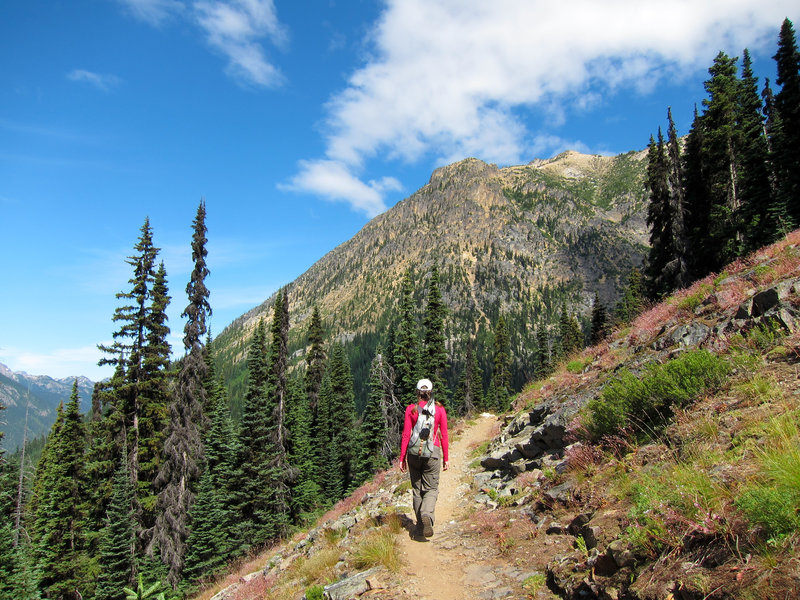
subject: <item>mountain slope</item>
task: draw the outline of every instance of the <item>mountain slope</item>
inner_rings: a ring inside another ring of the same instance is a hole
[[[288,286],[294,349],[301,348],[312,306],[318,305],[332,335],[349,340],[356,334],[379,336],[391,325],[401,277],[411,268],[421,304],[428,272],[437,263],[441,274],[443,299],[451,313],[448,334],[453,345],[459,350],[470,333],[484,334],[502,310],[508,323],[517,358],[523,359],[532,339],[532,327],[539,318],[552,323],[563,299],[585,317],[596,290],[606,303],[616,299],[630,269],[640,264],[648,246],[645,222],[646,193],[644,187],[645,154],[641,152],[608,157],[566,152],[552,159],[502,169],[473,158],[435,170],[426,186],[365,225],[353,238],[331,251]],[[242,362],[250,334],[259,318],[269,319],[273,297],[236,320],[216,340],[218,359],[230,382],[230,366]]]
[[[3,444],[6,450],[13,451],[22,443],[27,403],[30,399],[30,409],[28,413],[28,440],[47,433],[55,420],[56,410],[60,402],[66,403],[70,396],[75,378],[56,379],[46,376],[29,375],[23,372],[13,372],[6,366],[0,363],[0,403],[7,408],[0,415],[3,421],[0,425],[0,429],[5,433]],[[93,382],[84,377],[77,377],[79,396],[84,413],[90,405],[93,386]]]
[[[786,239],[733,264],[648,310],[606,341],[575,356],[548,379],[531,385],[517,398],[517,414],[504,416],[504,428],[471,454],[458,450],[461,461],[442,477],[458,476],[458,485],[448,487],[451,520],[438,526],[428,549],[405,542],[412,519],[406,477],[396,468],[381,474],[326,515],[312,528],[249,564],[250,575],[235,574],[199,597],[220,600],[297,598],[313,584],[324,585],[329,598],[388,598],[451,597],[454,591],[489,598],[656,600],[670,598],[720,600],[800,597],[800,519],[797,515],[800,429],[800,229]],[[608,400],[606,390],[624,380],[628,371],[640,381],[706,349],[730,367],[727,377],[662,414],[663,422],[638,414],[631,427],[597,443],[584,430],[593,400]],[[454,446],[483,427],[480,421],[457,426]],[[434,556],[446,578],[429,576],[420,557]],[[395,545],[378,555],[364,553],[375,541],[395,537]]]

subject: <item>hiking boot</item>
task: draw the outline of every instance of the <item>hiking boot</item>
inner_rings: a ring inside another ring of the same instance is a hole
[[[427,538],[431,537],[434,533],[433,528],[433,523],[432,518],[428,515],[423,515],[421,519],[422,521],[422,532],[423,536]]]

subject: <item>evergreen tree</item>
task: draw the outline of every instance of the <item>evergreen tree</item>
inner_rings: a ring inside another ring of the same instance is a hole
[[[498,318],[495,328],[494,343],[493,368],[491,384],[492,396],[490,396],[493,407],[501,411],[509,410],[513,391],[511,387],[511,372],[512,360],[509,335],[504,316],[501,314]]]
[[[657,144],[651,135],[648,147],[647,186],[650,196],[646,222],[650,229],[650,246],[646,274],[646,284],[648,296],[657,300],[671,291],[671,279],[668,275],[669,271],[668,266],[675,258],[676,254],[674,243],[672,206],[669,187],[669,165],[662,133],[659,127]]]
[[[269,469],[269,485],[263,493],[268,493],[268,512],[270,516],[270,537],[284,537],[288,530],[291,504],[290,491],[296,473],[289,465],[286,452],[287,434],[285,425],[286,415],[288,348],[289,316],[287,291],[277,294],[272,323],[272,339],[267,372],[267,407],[269,416],[268,425],[267,468]]]
[[[262,319],[256,327],[249,347],[247,359],[248,379],[244,402],[239,446],[241,454],[239,462],[242,469],[242,477],[240,489],[240,509],[242,530],[241,537],[248,546],[260,546],[267,543],[269,534],[268,528],[269,518],[266,497],[263,492],[269,484],[266,448],[269,443],[269,422],[270,416],[267,397],[267,354],[265,325]]]
[[[315,458],[316,454],[312,442],[312,414],[310,400],[306,392],[307,382],[300,378],[294,378],[289,385],[289,412],[287,413],[291,443],[289,454],[289,462],[295,467],[296,477],[293,483],[291,492],[293,520],[303,522],[307,514],[319,506],[320,489],[315,480]]]
[[[562,301],[561,312],[559,320],[559,330],[561,341],[561,348],[562,356],[566,357],[583,347],[583,335],[579,325],[575,316],[569,314],[567,310],[566,301]]]
[[[187,321],[184,328],[184,345],[186,354],[181,363],[176,396],[170,407],[170,422],[164,445],[164,455],[156,482],[159,489],[157,504],[158,515],[152,531],[152,538],[148,548],[150,555],[158,546],[162,561],[169,569],[168,580],[173,589],[177,588],[184,564],[190,517],[189,512],[194,501],[203,456],[202,431],[205,419],[202,408],[208,404],[204,382],[207,378],[207,365],[205,361],[203,340],[207,332],[206,320],[211,313],[205,279],[209,273],[205,260],[207,254],[206,247],[205,204],[201,201],[193,224],[192,253],[194,267],[186,290],[189,302],[182,315]]]
[[[100,568],[94,600],[116,600],[122,597],[123,588],[133,584],[136,564],[135,549],[134,491],[130,477],[126,453],[124,452],[113,481],[113,491],[106,522],[101,534],[99,563]]]
[[[389,466],[387,452],[389,445],[388,425],[383,409],[384,403],[384,387],[382,379],[381,348],[379,347],[376,357],[372,361],[370,372],[369,395],[362,418],[362,422],[360,430],[361,442],[358,446],[360,454],[356,457],[355,478],[355,485],[359,485],[373,476],[376,472]]]
[[[778,154],[779,150],[782,127],[780,116],[775,107],[775,101],[768,77],[761,94],[763,103],[764,129],[767,152],[767,169],[769,180],[771,203],[766,220],[767,223],[776,223],[776,230],[774,235],[778,236],[787,234],[792,228],[792,219],[789,215],[786,199],[783,195],[778,193],[778,175],[780,158]]]
[[[703,101],[705,109],[702,119],[704,133],[702,150],[705,167],[706,191],[709,197],[710,215],[707,243],[706,270],[702,275],[718,270],[741,253],[743,242],[741,183],[741,151],[739,140],[737,122],[741,84],[737,77],[736,66],[737,59],[720,52],[709,69],[711,77],[704,85],[709,97]]]
[[[687,136],[683,154],[683,183],[687,230],[688,246],[691,250],[690,265],[690,280],[700,279],[706,275],[710,269],[708,232],[710,227],[711,207],[706,187],[706,160],[702,150],[705,143],[704,125],[695,105],[693,123]],[[620,315],[621,320],[629,322],[632,318],[627,319]]]
[[[79,409],[78,389],[76,380],[68,403],[53,429],[47,443],[45,470],[41,475],[40,496],[35,517],[34,534],[39,563],[42,573],[41,585],[48,597],[79,600],[88,585],[86,574],[86,558],[84,546],[84,461],[85,427]]]
[[[673,290],[686,287],[690,283],[689,266],[689,239],[685,222],[686,214],[683,167],[680,144],[670,108],[668,108],[668,132],[667,145],[669,204],[669,210],[672,221],[670,229],[672,237],[671,245],[674,252],[673,260],[667,265],[671,277],[670,286]]]
[[[165,310],[170,298],[166,294],[166,275],[161,268],[157,297],[153,297],[156,281],[156,260],[160,249],[155,246],[148,217],[140,229],[141,234],[134,248],[135,253],[125,261],[133,268],[133,274],[129,281],[131,291],[115,294],[124,304],[115,310],[112,320],[121,325],[113,335],[115,341],[109,346],[97,346],[107,355],[99,361],[99,365],[110,364],[115,366],[115,376],[103,394],[103,403],[112,405],[114,416],[106,425],[117,427],[110,433],[115,445],[111,456],[121,456],[123,444],[129,448],[128,457],[131,476],[137,491],[137,501],[148,507],[140,517],[139,529],[145,525],[141,521],[145,514],[152,518],[152,482],[155,475],[162,438],[163,424],[158,418],[166,411],[165,398],[156,392],[162,389],[163,371],[156,357],[163,355],[167,335]],[[158,340],[158,346],[148,351],[148,342]],[[140,465],[145,464],[146,474],[140,477]],[[126,440],[121,439],[123,430],[127,436]],[[168,343],[165,356],[169,356]],[[151,382],[150,377],[155,377],[157,381]],[[153,434],[156,440],[148,439]]]
[[[356,438],[355,421],[355,406],[352,376],[349,361],[341,344],[334,344],[331,350],[329,361],[321,387],[318,411],[320,425],[316,444],[324,450],[322,455],[320,477],[318,482],[326,499],[332,503],[342,498],[353,482],[354,451]]]
[[[776,82],[781,88],[774,98],[774,106],[780,125],[773,130],[777,171],[777,188],[778,202],[787,208],[793,225],[800,224],[800,55],[792,22],[788,18],[783,21],[779,35],[778,48],[774,57],[777,68],[777,77]]]
[[[415,402],[416,396],[416,385],[418,378],[419,351],[414,308],[413,287],[411,273],[407,270],[401,283],[400,320],[395,330],[395,338],[392,352],[393,360],[392,365],[395,372],[395,384],[397,388],[397,395],[405,405]]]
[[[740,88],[739,115],[737,119],[738,136],[741,155],[741,178],[740,191],[742,199],[742,212],[744,243],[744,249],[747,253],[774,241],[781,232],[781,223],[771,220],[776,213],[768,169],[769,161],[762,102],[758,90],[758,82],[752,71],[752,63],[749,51],[745,48],[743,55]]]
[[[307,356],[306,391],[309,399],[312,416],[312,428],[316,418],[316,410],[317,400],[323,376],[327,358],[325,353],[324,344],[323,328],[320,313],[318,307],[314,306],[312,313],[308,336],[309,351]]]
[[[550,345],[549,336],[546,325],[540,322],[536,330],[536,338],[537,342],[536,355],[536,363],[534,371],[534,375],[537,380],[542,379],[551,373],[552,369],[552,364],[550,354]]]
[[[610,325],[606,307],[601,301],[597,292],[595,293],[591,316],[591,329],[590,344],[595,345],[599,343],[609,335]]]
[[[467,343],[464,370],[461,377],[454,400],[456,410],[458,414],[467,415],[471,414],[476,410],[480,410],[484,408],[483,388],[483,378],[474,349],[474,344],[471,338]]]
[[[421,363],[422,370],[426,377],[431,379],[436,400],[446,407],[449,395],[444,374],[448,365],[448,356],[444,329],[447,310],[443,302],[440,287],[440,277],[438,267],[434,266],[430,279],[426,309],[423,318],[423,355]]]

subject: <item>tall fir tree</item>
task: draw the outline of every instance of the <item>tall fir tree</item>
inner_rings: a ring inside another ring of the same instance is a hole
[[[438,266],[434,265],[429,281],[427,303],[423,318],[423,355],[420,366],[423,374],[432,381],[435,399],[447,408],[449,393],[446,383],[445,372],[448,366],[448,355],[445,336],[445,321],[447,313],[447,309],[443,301],[440,287],[441,283]]]
[[[268,409],[270,417],[268,424],[267,468],[269,469],[269,486],[264,492],[268,494],[268,509],[270,517],[270,537],[284,537],[288,531],[291,512],[291,487],[296,474],[288,461],[286,448],[287,444],[286,415],[289,320],[288,294],[285,289],[277,294],[271,331],[272,337],[267,373],[267,389]]]
[[[688,246],[691,250],[689,264],[690,280],[700,279],[709,272],[710,266],[708,231],[710,227],[711,207],[706,187],[706,175],[707,167],[703,148],[705,144],[704,124],[695,105],[692,125],[687,136],[682,157],[683,167],[683,182],[687,230]],[[620,318],[625,322],[631,319]]]
[[[777,188],[778,202],[787,208],[793,226],[800,224],[800,56],[793,24],[787,17],[782,24],[779,36],[777,52],[774,57],[777,68],[777,76],[776,83],[781,87],[774,99],[774,107],[778,117],[779,126],[773,130],[777,168]]]
[[[68,404],[61,414],[61,423],[55,424],[47,443],[47,457],[40,488],[41,497],[37,506],[34,529],[39,564],[42,572],[41,586],[48,597],[69,600],[80,600],[91,583],[86,573],[87,559],[85,552],[84,524],[86,500],[84,481],[84,463],[85,427],[79,408],[78,386],[75,380]]]
[[[599,293],[595,292],[591,315],[591,324],[590,345],[596,345],[606,338],[610,332],[610,322],[607,309],[600,299]]]
[[[476,410],[481,410],[485,408],[484,404],[483,389],[483,378],[474,347],[474,339],[469,339],[466,345],[466,351],[464,367],[454,398],[454,404],[457,413],[463,415],[470,415]]]
[[[559,319],[559,332],[561,340],[561,348],[562,356],[566,357],[583,348],[583,334],[581,330],[576,317],[568,313],[566,301],[562,301],[561,311]]]
[[[316,442],[318,446],[324,449],[321,464],[320,478],[318,482],[327,500],[332,503],[341,498],[350,488],[353,481],[354,453],[356,444],[355,405],[351,368],[345,351],[342,345],[337,343],[332,346],[319,397],[319,428]]]
[[[550,349],[550,337],[546,326],[542,321],[537,325],[536,332],[536,358],[535,362],[534,375],[537,380],[543,378],[552,372],[552,365]]]
[[[291,499],[292,521],[304,523],[308,514],[319,507],[320,489],[315,480],[315,454],[312,439],[312,413],[310,400],[306,391],[307,387],[306,381],[299,377],[295,377],[289,382],[288,395],[289,399],[287,416],[290,439],[289,461],[296,470],[296,477],[292,484]]]
[[[646,271],[646,284],[648,296],[653,299],[659,299],[671,291],[671,284],[668,265],[674,260],[676,254],[674,244],[672,207],[669,186],[669,167],[667,154],[662,132],[659,127],[657,143],[651,135],[648,147],[647,178],[646,183],[650,196],[646,221],[650,231],[650,247]]]
[[[392,365],[395,372],[395,383],[397,390],[397,395],[405,405],[415,402],[416,396],[416,387],[419,371],[419,352],[414,305],[414,291],[411,272],[406,270],[401,285],[401,294],[399,308],[399,322],[395,331],[394,345],[392,351],[393,360]]]
[[[356,459],[355,476],[355,484],[359,485],[370,478],[378,471],[388,467],[389,432],[387,420],[383,408],[386,404],[384,399],[385,391],[382,374],[382,351],[379,347],[370,367],[369,394],[362,418],[362,423],[360,428],[361,440],[357,446],[359,451]]]
[[[687,286],[690,282],[689,264],[690,258],[689,238],[687,232],[686,221],[686,209],[683,168],[680,143],[670,107],[668,109],[668,127],[667,146],[669,203],[669,211],[672,221],[670,229],[672,237],[671,245],[674,253],[672,260],[667,266],[671,275],[670,288],[679,289]]]
[[[513,392],[511,384],[511,376],[512,358],[509,334],[504,315],[500,314],[495,325],[494,338],[493,365],[491,384],[492,395],[491,399],[492,407],[502,411],[509,410]]]
[[[720,52],[709,69],[710,79],[703,83],[709,97],[703,100],[704,110],[701,120],[704,133],[702,150],[705,169],[704,174],[710,209],[710,217],[706,248],[708,262],[703,275],[719,269],[741,253],[744,241],[742,217],[741,178],[741,153],[737,123],[741,85],[737,76],[736,59]]]
[[[100,569],[95,594],[95,600],[116,600],[122,597],[124,588],[132,586],[136,571],[135,511],[134,506],[135,495],[129,472],[127,456],[123,446],[123,453],[113,480],[113,490],[105,525],[101,533],[99,564]]]
[[[239,493],[239,510],[241,521],[241,531],[240,536],[247,547],[259,547],[267,542],[269,533],[268,529],[269,517],[264,491],[269,485],[266,449],[269,443],[269,414],[267,396],[267,377],[268,370],[267,359],[266,330],[264,322],[260,320],[253,333],[247,355],[247,385],[244,400],[239,447],[242,475]]]
[[[193,223],[192,256],[194,267],[186,290],[189,302],[182,315],[187,321],[184,328],[184,346],[186,354],[181,363],[175,398],[170,407],[170,421],[164,444],[164,457],[155,483],[158,487],[157,516],[148,548],[151,555],[157,545],[163,563],[169,567],[168,580],[173,589],[177,589],[184,564],[187,538],[190,530],[190,510],[195,497],[197,483],[201,473],[200,465],[203,458],[202,432],[206,418],[202,408],[208,404],[204,382],[208,376],[204,353],[204,339],[207,333],[207,318],[212,314],[208,300],[209,292],[204,280],[210,274],[206,264],[206,247],[205,204],[202,200]]]
[[[130,472],[137,492],[137,504],[143,502],[149,509],[139,510],[139,528],[145,527],[141,520],[145,515],[152,516],[152,482],[156,474],[163,424],[158,418],[166,411],[165,398],[158,394],[164,374],[155,357],[163,355],[167,334],[165,313],[169,298],[166,293],[166,275],[162,268],[156,291],[156,260],[160,249],[154,245],[150,219],[146,217],[132,255],[125,261],[134,270],[129,282],[131,291],[118,293],[116,297],[124,303],[115,310],[112,320],[120,326],[113,335],[114,341],[110,346],[99,345],[105,356],[99,361],[99,365],[110,364],[115,366],[115,374],[103,395],[103,403],[111,405],[112,418],[105,425],[116,428],[110,432],[115,444],[112,455],[121,456],[123,445],[127,446]],[[156,339],[159,345],[151,350],[147,345]],[[140,478],[140,465],[145,464],[145,474]],[[123,430],[127,436],[125,440],[120,439]],[[169,349],[167,344],[166,355],[168,359]]]

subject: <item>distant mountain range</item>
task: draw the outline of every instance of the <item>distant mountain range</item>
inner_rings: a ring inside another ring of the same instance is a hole
[[[442,296],[451,314],[446,328],[455,363],[460,359],[468,337],[476,337],[479,345],[489,346],[493,324],[502,311],[510,329],[518,383],[525,380],[537,322],[556,323],[562,301],[587,324],[595,291],[606,304],[616,302],[632,268],[640,266],[648,248],[648,230],[645,222],[647,201],[645,186],[646,154],[640,151],[609,157],[568,151],[548,160],[537,160],[525,165],[502,168],[472,158],[434,170],[428,185],[366,224],[353,238],[329,252],[287,287],[291,318],[290,343],[297,359],[302,356],[311,308],[318,305],[331,339],[359,342],[360,363],[353,365],[357,387],[377,342],[385,343],[387,331],[393,325],[401,280],[407,269],[412,272],[420,307],[424,302],[428,276],[434,264],[439,266]],[[243,394],[245,357],[249,339],[259,319],[270,320],[274,296],[231,323],[215,340],[218,363],[234,402]],[[488,357],[484,354],[482,361],[488,368]]]
[[[29,406],[28,415],[27,440],[48,433],[55,420],[57,408],[60,402],[66,403],[70,396],[75,378],[54,379],[48,376],[29,375],[23,372],[14,372],[0,362],[0,401],[7,409],[0,412],[0,429],[5,435],[2,443],[5,450],[13,452],[23,443],[26,408]],[[85,377],[77,377],[79,394],[81,401],[81,411],[86,412],[90,406],[94,383]]]

